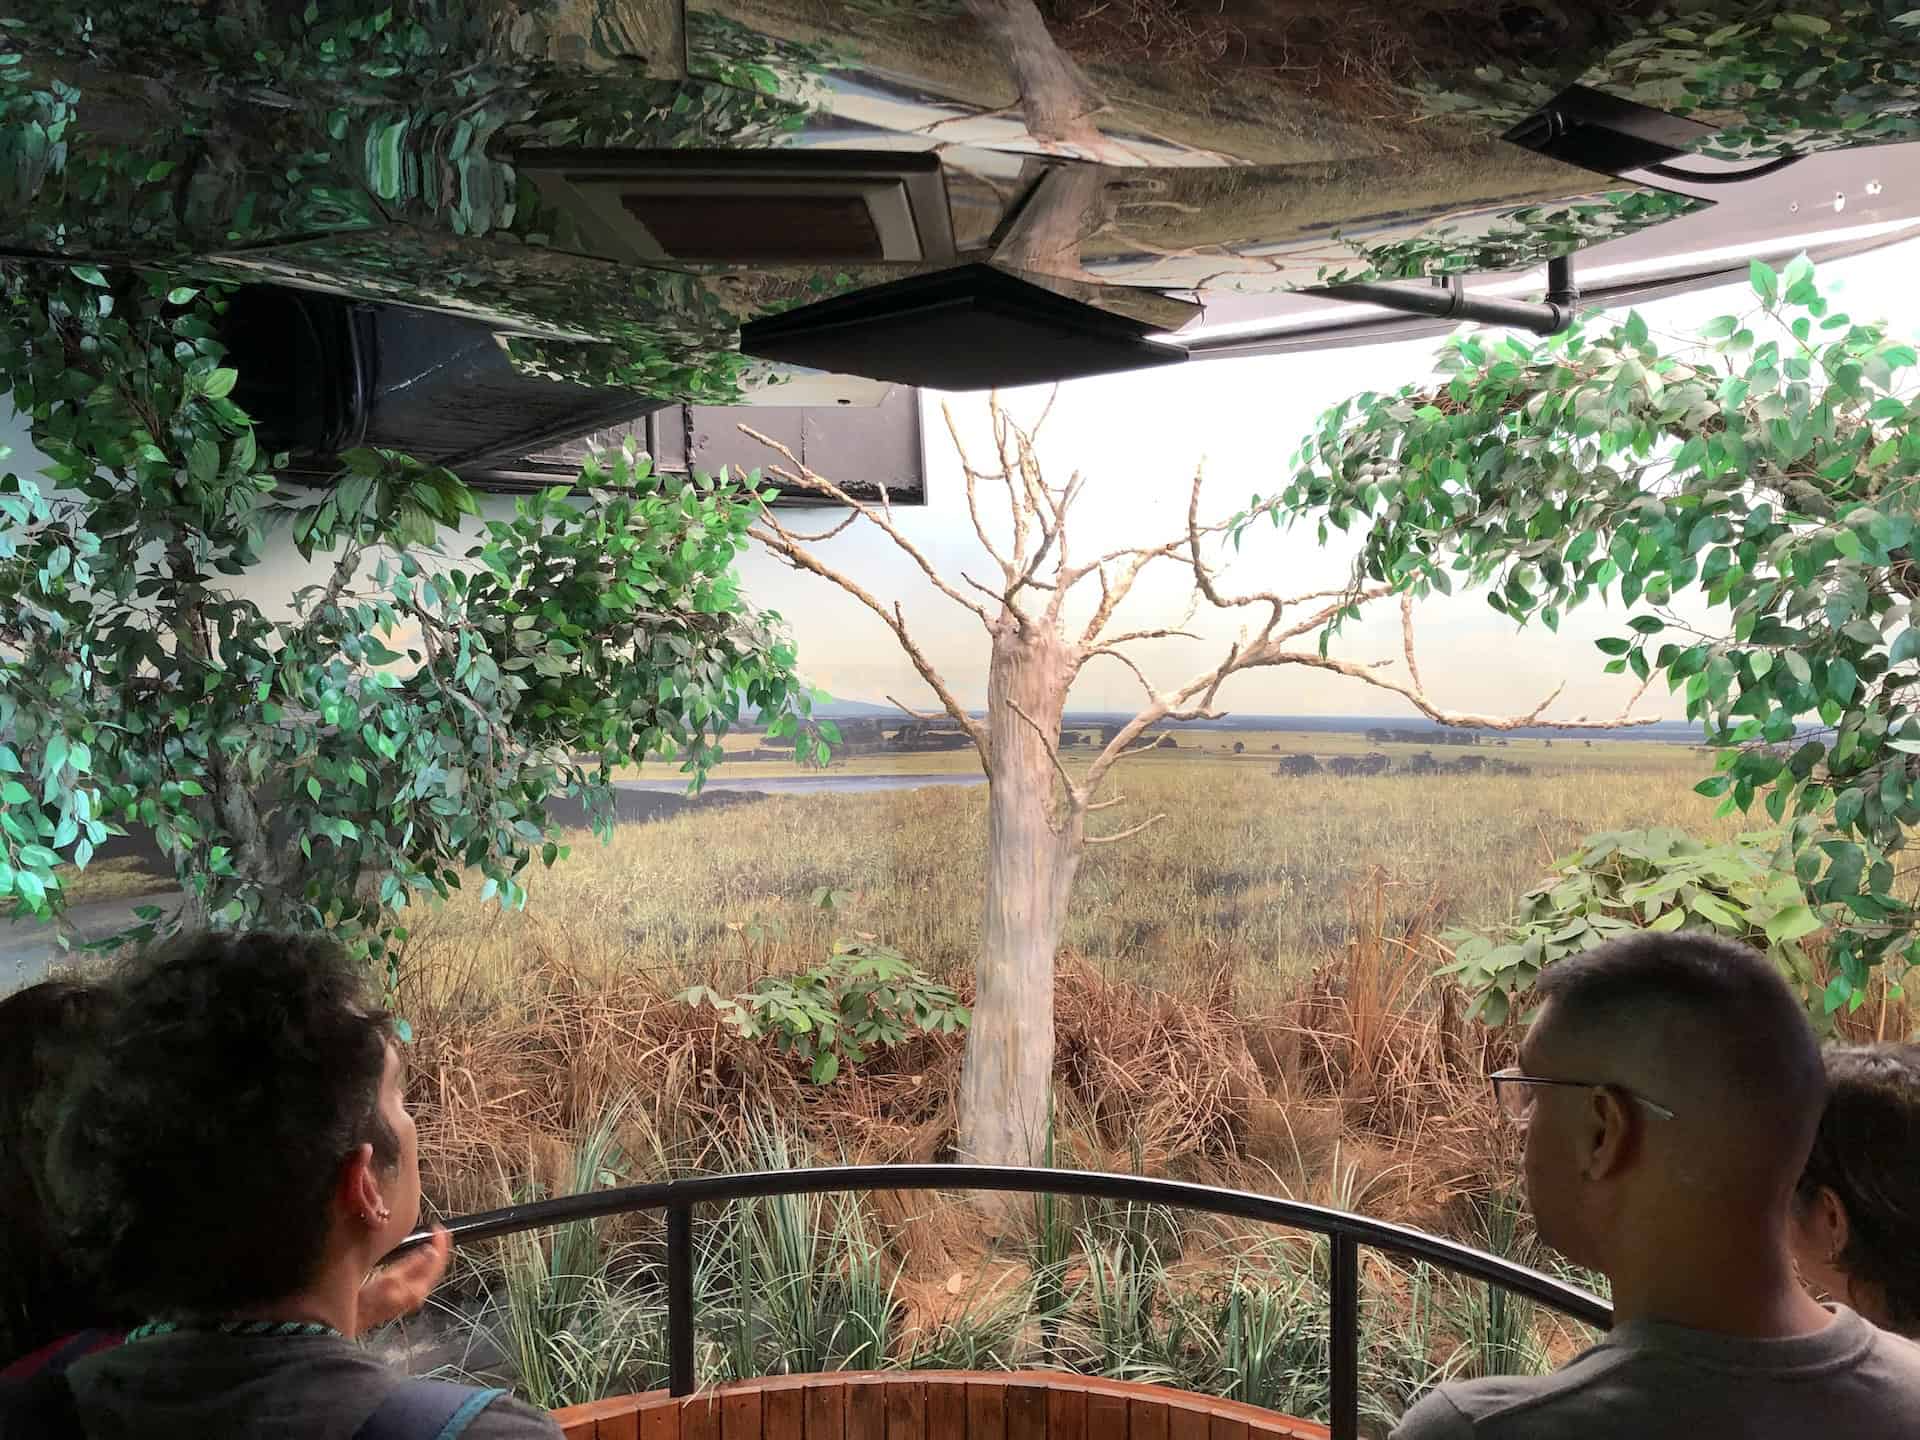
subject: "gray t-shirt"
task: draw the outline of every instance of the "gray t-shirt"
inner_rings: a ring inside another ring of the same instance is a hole
[[[1408,1411],[1392,1440],[1587,1440],[1627,1436],[1632,1440],[1811,1440],[1816,1437],[1852,1440],[1920,1436],[1920,1346],[1877,1329],[1845,1307],[1835,1307],[1835,1322],[1811,1335],[1781,1339],[1746,1339],[1646,1321],[1626,1323],[1548,1377],[1493,1378],[1439,1386]]]
[[[66,1373],[87,1440],[232,1440],[255,1436],[286,1440],[349,1440],[404,1375],[348,1341],[332,1337],[240,1337],[215,1332],[177,1331],[97,1353],[74,1364]],[[463,1440],[558,1440],[559,1430],[548,1415],[510,1397],[500,1397],[477,1415],[463,1432]]]

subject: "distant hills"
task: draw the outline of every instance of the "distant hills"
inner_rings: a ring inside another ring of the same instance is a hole
[[[1205,729],[1235,731],[1286,731],[1332,733],[1361,733],[1376,728],[1439,733],[1453,727],[1442,727],[1423,717],[1368,715],[1335,716],[1232,713],[1220,719],[1163,723],[1154,729]],[[1518,738],[1562,739],[1567,738],[1654,740],[1673,743],[1700,743],[1703,734],[1697,722],[1663,721],[1649,725],[1612,730],[1573,730],[1544,724],[1500,733]],[[874,718],[897,721],[910,718],[897,706],[834,697],[816,706],[813,713],[821,719]],[[1066,728],[1093,728],[1102,724],[1123,723],[1132,718],[1131,713],[1080,711],[1069,711],[1062,722]]]

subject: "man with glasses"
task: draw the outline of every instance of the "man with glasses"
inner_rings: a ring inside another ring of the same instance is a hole
[[[1820,1118],[1825,1084],[1820,1049],[1798,1000],[1771,963],[1748,947],[1704,935],[1648,932],[1621,938],[1547,967],[1535,986],[1542,1004],[1521,1048],[1519,1066],[1492,1077],[1501,1106],[1525,1131],[1525,1182],[1541,1239],[1575,1262],[1608,1275],[1616,1322],[1610,1336],[1550,1376],[1488,1379],[1440,1386],[1407,1413],[1394,1440],[1567,1440],[1619,1436],[1636,1440],[1920,1436],[1920,1348],[1872,1327],[1848,1309],[1817,1304],[1798,1283],[1787,1242],[1790,1201]]]

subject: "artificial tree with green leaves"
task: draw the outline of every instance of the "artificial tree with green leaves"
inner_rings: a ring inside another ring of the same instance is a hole
[[[1591,320],[1544,341],[1470,332],[1447,341],[1436,383],[1362,395],[1327,412],[1300,448],[1286,489],[1243,515],[1362,532],[1355,587],[1388,585],[1414,596],[1464,583],[1485,587],[1496,611],[1553,628],[1568,608],[1600,598],[1628,609],[1623,635],[1598,641],[1608,670],[1667,680],[1717,751],[1716,773],[1696,787],[1728,810],[1760,806],[1782,830],[1781,861],[1804,885],[1811,909],[1787,908],[1774,941],[1831,926],[1829,1010],[1859,1002],[1874,964],[1920,959],[1920,916],[1897,868],[1920,809],[1920,719],[1911,694],[1920,677],[1920,488],[1914,348],[1884,327],[1835,310],[1803,257],[1780,273],[1754,262],[1749,306],[1708,322],[1696,340],[1656,334],[1643,315]]]
[[[614,767],[672,755],[696,785],[720,756],[719,738],[749,710],[796,737],[802,758],[820,754],[832,728],[815,724],[778,617],[748,607],[732,569],[766,497],[738,482],[657,477],[631,449],[589,460],[575,492],[542,491],[489,520],[453,474],[388,451],[354,451],[334,487],[288,494],[242,409],[218,337],[222,296],[140,272],[7,264],[0,268],[0,400],[22,415],[48,464],[38,475],[0,474],[0,897],[17,916],[56,917],[63,911],[62,863],[83,866],[112,831],[144,826],[172,862],[188,904],[117,939],[145,940],[183,923],[328,929],[390,964],[409,903],[446,894],[471,870],[507,905],[524,900],[523,871],[565,853],[549,804],[573,796],[602,832],[611,824]],[[297,592],[271,591],[274,536],[282,528],[300,557],[322,561]]]

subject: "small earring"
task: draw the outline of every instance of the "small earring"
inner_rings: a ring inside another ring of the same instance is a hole
[[[388,1207],[382,1206],[375,1212],[367,1216],[368,1224],[383,1224],[391,1218],[391,1212]]]

